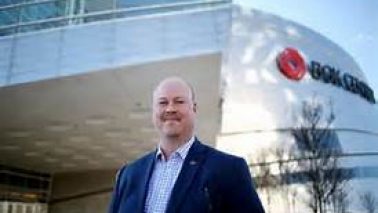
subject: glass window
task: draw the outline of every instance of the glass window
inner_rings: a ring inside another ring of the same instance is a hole
[[[109,11],[115,9],[115,0],[86,0],[84,4],[84,13],[91,13],[103,11]],[[112,19],[114,16],[113,14],[109,13],[110,14],[106,14],[91,16],[87,17],[82,20],[85,22],[92,22],[96,21]]]
[[[47,0],[0,0],[0,36],[9,35],[20,32],[26,32],[68,25],[69,24],[77,24],[89,22],[142,15],[146,14],[161,13],[172,11],[177,11],[200,7],[206,7],[206,5],[200,4],[188,4],[180,5],[179,3],[201,2],[208,3],[210,7],[213,0]],[[162,7],[131,10],[114,13],[112,10],[127,8],[151,6],[157,5],[162,5]],[[179,4],[171,6],[165,8],[164,4],[175,4]],[[8,6],[14,4],[25,3],[29,3],[12,6]],[[73,19],[68,20],[69,15],[73,15]],[[20,23],[29,23],[23,24],[16,26]],[[110,11],[102,13],[100,11]],[[85,14],[85,17],[79,16]],[[7,26],[9,25],[17,25],[15,26]]]
[[[99,11],[109,10],[114,9],[115,5],[115,0],[86,0],[85,3],[85,13],[89,13]]]
[[[31,25],[27,25],[18,27],[18,32],[29,32],[39,30],[52,28],[62,26],[64,26],[68,24],[68,20],[60,20],[58,21],[50,21],[48,22],[35,24]]]
[[[184,2],[189,2],[194,1],[198,2],[198,0],[116,0],[117,2],[117,8],[123,8],[141,6],[155,5],[164,4],[170,4]]]
[[[56,1],[54,2],[50,2],[38,4],[28,5],[22,8],[20,12],[20,21],[22,22],[26,22],[40,20],[44,19],[60,17],[65,15],[66,11],[66,6],[67,2],[65,1]]]
[[[8,5],[21,3],[25,1],[26,0],[1,0],[0,2],[0,6],[4,6]]]
[[[17,8],[1,9],[0,10],[0,26],[15,24],[18,22],[19,10],[19,8],[15,7]]]

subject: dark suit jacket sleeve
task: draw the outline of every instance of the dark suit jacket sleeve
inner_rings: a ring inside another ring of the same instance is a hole
[[[229,176],[229,183],[227,192],[231,193],[228,196],[228,208],[233,212],[244,213],[265,213],[259,198],[253,186],[252,181],[251,175],[248,168],[247,164],[244,159],[238,158],[233,161],[233,167]]]
[[[117,213],[120,207],[121,190],[124,184],[121,182],[124,182],[125,181],[123,177],[124,173],[126,169],[126,166],[119,170],[116,176],[116,182],[114,186],[113,192],[110,205],[109,208],[109,213]]]

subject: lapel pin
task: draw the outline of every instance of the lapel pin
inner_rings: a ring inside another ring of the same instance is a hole
[[[198,163],[196,161],[192,160],[191,162],[190,160],[190,165],[196,165]]]

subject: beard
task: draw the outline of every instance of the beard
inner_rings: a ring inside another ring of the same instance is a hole
[[[182,133],[182,128],[180,126],[181,124],[177,121],[165,121],[163,124],[162,129],[162,133],[167,137],[179,137]]]

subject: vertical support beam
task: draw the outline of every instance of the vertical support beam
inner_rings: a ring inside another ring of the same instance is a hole
[[[75,9],[75,0],[68,0],[65,2],[69,4],[66,4],[66,13],[65,15],[69,18],[68,21],[68,25],[72,25],[74,20],[73,20]]]

